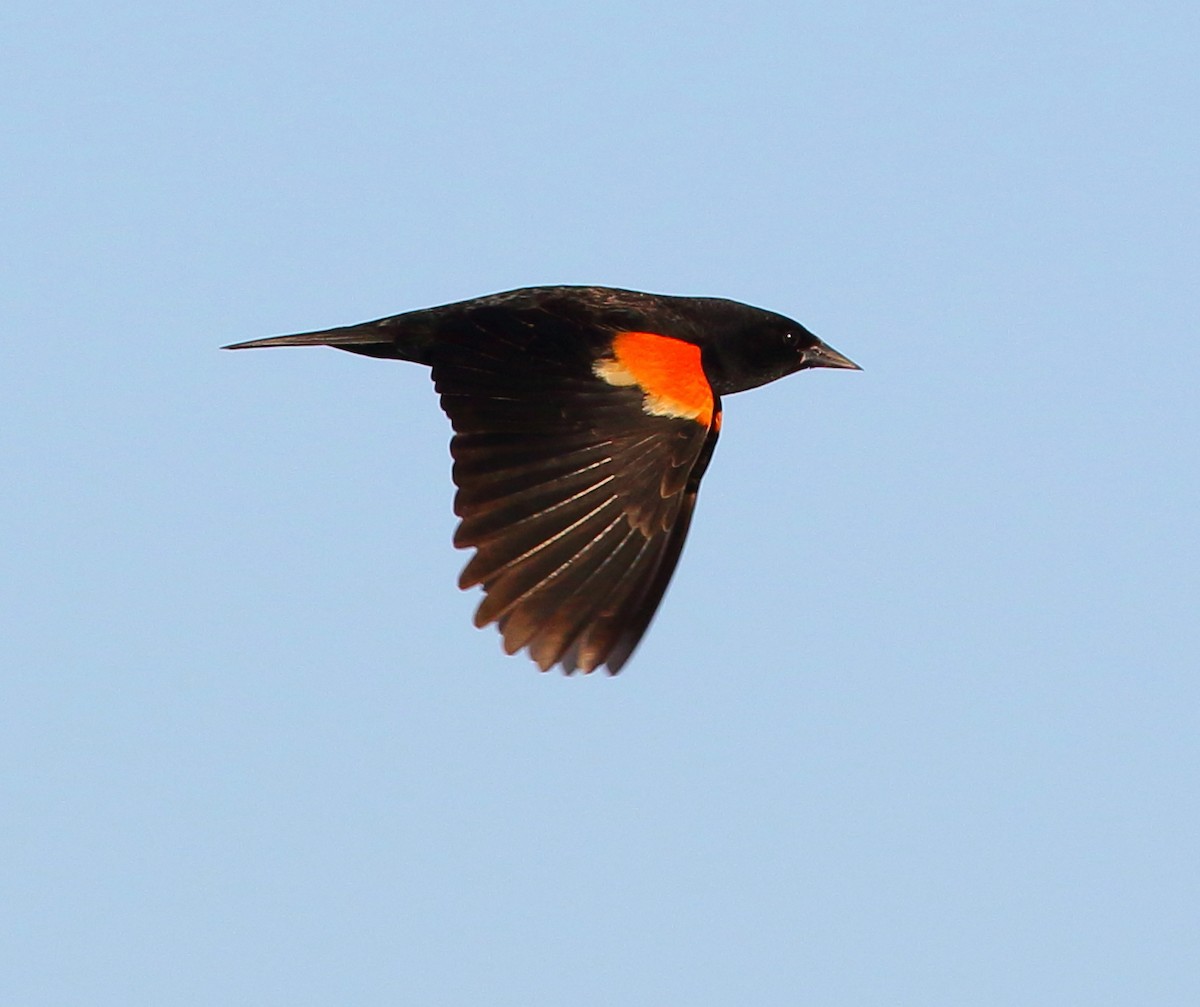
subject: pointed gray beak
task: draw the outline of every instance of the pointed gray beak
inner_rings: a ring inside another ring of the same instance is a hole
[[[842,354],[822,342],[818,341],[816,346],[803,352],[803,367],[816,367],[861,370],[861,367]]]

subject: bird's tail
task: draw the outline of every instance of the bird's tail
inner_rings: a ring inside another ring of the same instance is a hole
[[[397,328],[392,318],[378,321],[311,332],[269,337],[236,343],[222,348],[229,349],[264,348],[286,346],[329,346],[374,357],[400,358],[408,356],[400,352],[397,343]]]

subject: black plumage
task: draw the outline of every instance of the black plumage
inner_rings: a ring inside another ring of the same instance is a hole
[[[460,576],[460,586],[484,588],[475,624],[497,623],[509,654],[525,648],[543,671],[559,664],[567,671],[620,670],[647,629],[677,565],[695,505],[698,489],[720,431],[721,395],[743,390],[807,367],[857,367],[791,319],[729,300],[672,297],[599,287],[545,287],[523,289],[337,329],[251,341],[230,348],[323,344],[371,356],[407,360],[428,365],[454,432],[451,444],[458,524],[454,545],[476,550]]]

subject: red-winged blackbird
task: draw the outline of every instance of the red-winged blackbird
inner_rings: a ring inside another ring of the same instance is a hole
[[[249,341],[228,348],[324,345],[375,357],[427,364],[455,433],[451,443],[458,524],[454,545],[477,550],[458,579],[461,589],[481,584],[486,595],[474,616],[477,627],[497,622],[508,654],[524,648],[543,671],[560,664],[565,671],[620,670],[645,632],[666,590],[682,549],[701,481],[721,430],[721,395],[759,386],[808,367],[859,368],[787,317],[726,299],[667,296],[600,287],[560,286],[521,289],[328,330]]]

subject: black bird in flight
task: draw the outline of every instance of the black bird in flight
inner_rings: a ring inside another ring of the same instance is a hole
[[[370,356],[429,365],[442,407],[451,421],[457,547],[476,549],[458,580],[463,590],[481,584],[486,594],[474,617],[477,627],[496,622],[510,655],[524,648],[543,671],[560,664],[565,672],[621,669],[647,629],[677,565],[700,486],[721,429],[721,398],[812,367],[858,369],[857,365],[787,317],[726,299],[658,295],[606,287],[556,286],[520,289],[339,328],[242,342],[228,348],[322,345]]]

